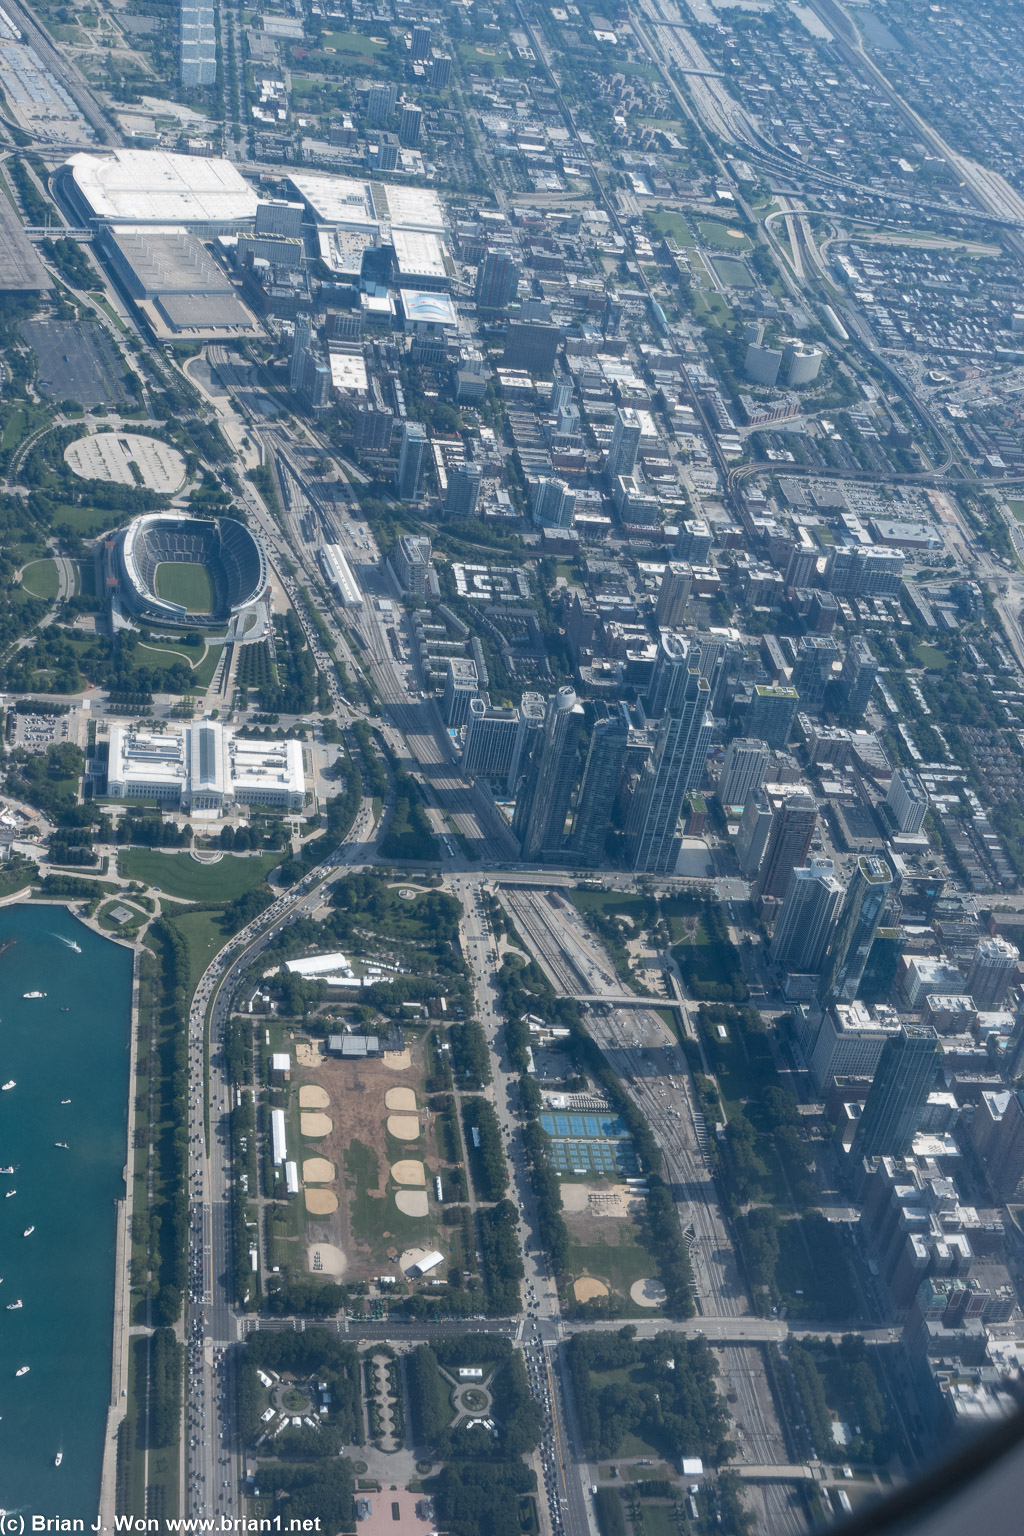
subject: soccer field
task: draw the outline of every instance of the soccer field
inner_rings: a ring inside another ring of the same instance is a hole
[[[157,595],[164,600],[181,604],[190,613],[211,613],[214,597],[212,584],[207,570],[202,565],[170,562],[163,562],[157,566],[155,574],[155,587]]]

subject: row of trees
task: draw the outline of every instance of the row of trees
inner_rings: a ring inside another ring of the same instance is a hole
[[[481,1200],[496,1202],[504,1198],[510,1179],[502,1145],[500,1125],[494,1106],[484,1098],[472,1097],[463,1100],[463,1121],[465,1140],[473,1181],[477,1196]]]

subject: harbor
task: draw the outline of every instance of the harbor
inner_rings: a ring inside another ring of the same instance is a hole
[[[98,1510],[112,1380],[123,1379],[111,1350],[115,1318],[115,1254],[123,1239],[125,1158],[134,963],[131,950],[104,937],[59,905],[22,903],[0,907],[0,1076],[13,1085],[0,1099],[0,1410],[0,1500],[10,1517],[44,1508],[55,1516],[74,1517]]]

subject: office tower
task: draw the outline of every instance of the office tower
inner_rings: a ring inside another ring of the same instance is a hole
[[[768,746],[764,741],[741,737],[733,740],[727,748],[718,785],[718,800],[722,806],[745,806],[752,795],[761,788],[770,758]]]
[[[643,427],[638,413],[634,408],[620,407],[617,411],[612,437],[605,465],[605,471],[612,484],[620,476],[632,475],[636,465]]]
[[[710,692],[707,681],[694,669],[690,672],[685,695],[679,707],[660,721],[655,747],[633,796],[627,826],[632,866],[638,872],[669,872],[674,868],[679,850],[678,823],[687,791],[698,786],[704,773],[714,725],[708,708]]]
[[[885,904],[893,885],[892,871],[884,858],[870,854],[857,859],[827,959],[823,983],[823,994],[832,1001],[848,1003],[855,1000]]]
[[[402,501],[413,502],[420,500],[428,446],[426,430],[421,423],[403,422],[398,466],[396,474],[396,487]]]
[[[780,749],[786,747],[800,699],[796,688],[787,686],[755,685],[745,719],[746,732],[750,737],[763,739],[771,748]]]
[[[571,838],[572,851],[578,863],[593,868],[601,864],[614,803],[622,780],[629,734],[629,721],[622,709],[609,710],[607,705],[599,703],[580,787]]]
[[[676,628],[683,624],[692,589],[693,573],[690,565],[682,562],[670,562],[665,569],[655,611],[655,622],[658,628]]]
[[[424,60],[429,56],[431,43],[431,31],[429,26],[418,24],[413,26],[411,36],[411,47],[410,51],[412,60],[418,62]]]
[[[559,417],[572,407],[574,387],[572,378],[560,376],[555,378],[552,384],[549,399],[549,409],[554,415]]]
[[[1001,1091],[983,1091],[970,1126],[970,1139],[979,1158],[985,1168],[992,1194],[1001,1203],[1017,1198],[1024,1176],[1024,1094],[1019,1088]]]
[[[897,1035],[886,1040],[853,1140],[852,1155],[859,1158],[882,1156],[903,1157],[909,1152],[929,1095],[934,1085],[939,1059],[939,1038],[932,1026],[902,1025]]]
[[[985,938],[978,943],[966,974],[966,987],[979,1012],[1001,1009],[1008,987],[1016,980],[1019,952],[1013,944],[1001,937]]]
[[[828,558],[825,570],[825,584],[829,591],[839,596],[898,596],[901,587],[906,556],[902,550],[854,545],[835,548]]]
[[[546,320],[520,320],[512,320],[508,327],[503,355],[503,362],[505,366],[526,371],[535,376],[550,376],[554,366],[561,332],[557,326]]]
[[[394,424],[394,415],[390,409],[380,409],[368,404],[362,403],[356,407],[353,429],[353,439],[355,447],[364,451],[386,453],[390,447]]]
[[[397,540],[388,562],[403,594],[421,596],[425,594],[429,585],[431,547],[429,538],[422,535],[401,535]]]
[[[818,635],[802,636],[798,644],[796,661],[793,668],[791,681],[799,696],[799,703],[801,710],[812,713],[818,713],[823,706],[826,688],[831,678],[833,665],[839,658],[839,648],[831,637]]]
[[[820,970],[825,955],[833,924],[843,898],[843,886],[836,880],[832,860],[817,857],[807,865],[793,869],[771,941],[771,958],[776,965],[791,972],[815,972]]]
[[[789,796],[774,816],[763,860],[753,894],[757,898],[770,897],[781,898],[787,892],[791,871],[805,863],[816,826],[817,814],[814,801],[809,793],[800,791]]]
[[[371,85],[368,92],[367,113],[367,121],[370,126],[381,126],[388,121],[395,109],[397,102],[398,89],[396,84],[392,82]]]
[[[309,319],[300,315],[294,320],[293,341],[289,371],[289,389],[296,394],[302,385],[306,364],[306,359],[313,346],[313,330]]]
[[[479,681],[476,664],[473,660],[459,657],[448,658],[443,699],[443,713],[446,725],[455,729],[465,724],[468,719],[470,701],[475,698],[479,690]]]
[[[533,510],[534,523],[540,526],[567,528],[572,524],[576,501],[575,494],[562,479],[541,476],[537,482]]]
[[[695,667],[700,672],[697,656],[686,637],[670,630],[662,630],[658,637],[657,653],[646,695],[646,715],[652,719],[660,719],[682,705],[688,689],[690,670]]]
[[[838,683],[842,710],[859,724],[865,714],[878,670],[878,662],[868,641],[863,636],[856,636],[851,640],[844,659]]]
[[[757,789],[746,802],[736,836],[735,847],[741,874],[749,880],[755,877],[762,861],[774,818],[772,806],[763,789]]]
[[[378,172],[386,172],[395,170],[398,166],[400,149],[398,137],[394,133],[384,132],[380,136],[373,149],[368,150],[368,158]]]
[[[399,133],[402,146],[411,147],[419,143],[422,123],[422,110],[416,105],[409,103],[404,103],[400,122]]]
[[[564,686],[547,701],[543,727],[533,749],[517,799],[513,821],[513,832],[519,838],[522,861],[530,862],[556,855],[564,842],[565,825],[574,779],[579,734],[583,721],[583,709],[572,687]]]
[[[432,90],[438,91],[446,89],[450,83],[452,70],[452,60],[450,55],[441,53],[434,56],[432,64],[430,84]]]
[[[262,235],[301,239],[304,204],[275,199],[257,203],[254,232],[257,236]]]
[[[811,587],[815,575],[818,556],[818,550],[814,547],[797,546],[790,553],[784,574],[783,583],[786,589]]]
[[[445,502],[445,513],[448,518],[463,520],[475,517],[480,496],[482,481],[482,471],[480,465],[475,463],[465,463],[456,467],[450,475]]]
[[[705,565],[708,559],[713,539],[710,525],[704,518],[694,518],[681,523],[675,551],[677,558],[687,561],[692,565]]]
[[[920,779],[910,769],[900,768],[894,772],[885,803],[900,832],[910,836],[919,832],[923,824],[929,804],[929,797]]]
[[[519,709],[493,707],[483,699],[478,697],[469,700],[466,724],[466,732],[461,764],[465,776],[505,780],[507,789],[513,789],[519,774],[520,759],[525,731],[523,719]]]
[[[478,266],[475,290],[476,303],[479,309],[491,311],[503,310],[516,299],[522,269],[511,252],[501,249],[489,248],[483,260]]]

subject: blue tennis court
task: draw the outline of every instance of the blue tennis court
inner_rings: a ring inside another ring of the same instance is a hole
[[[634,1174],[637,1170],[637,1161],[627,1128],[620,1118],[612,1115],[550,1113],[540,1116],[542,1127],[550,1138],[548,1149],[553,1166],[559,1173],[582,1172],[611,1177]]]

